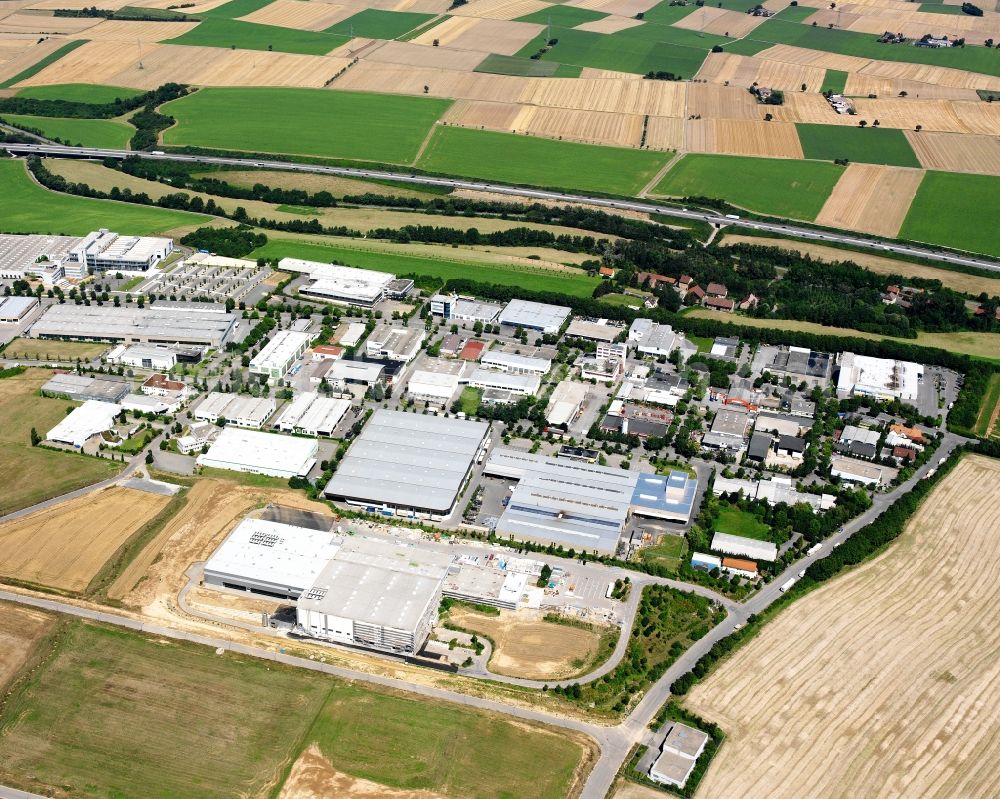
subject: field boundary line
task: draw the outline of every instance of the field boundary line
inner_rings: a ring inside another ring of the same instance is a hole
[[[655,187],[662,180],[665,175],[686,153],[679,148],[672,157],[668,161],[639,192],[637,196],[644,199]]]

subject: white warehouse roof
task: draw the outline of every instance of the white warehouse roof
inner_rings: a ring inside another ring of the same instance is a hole
[[[92,400],[88,400],[71,412],[46,434],[46,438],[52,441],[69,444],[79,448],[94,435],[109,430],[113,426],[115,417],[123,410],[119,404]]]
[[[506,325],[541,331],[545,333],[556,333],[571,314],[571,308],[564,306],[560,306],[517,299],[512,299],[499,315],[499,323]]]
[[[480,363],[485,367],[499,369],[503,371],[530,373],[544,375],[551,369],[551,359],[534,357],[501,351],[489,351],[482,356]]]
[[[278,265],[278,270],[307,274],[315,281],[309,288],[310,293],[371,303],[381,299],[386,289],[387,285],[395,279],[395,275],[376,271],[333,264],[327,264],[292,258],[282,258]]]
[[[318,446],[315,439],[300,438],[230,427],[226,427],[206,454],[200,455],[197,460],[198,465],[282,477],[305,476],[314,464]]]
[[[840,357],[837,390],[841,395],[858,394],[880,398],[894,397],[903,400],[913,401],[917,399],[919,388],[919,381],[922,377],[924,367],[917,363],[870,357],[844,351]]]
[[[772,543],[739,536],[716,532],[713,538],[711,549],[733,555],[740,555],[757,560],[772,562],[777,559],[777,546]]]
[[[250,362],[250,369],[255,370],[268,371],[272,369],[281,369],[310,343],[310,334],[288,330],[277,332],[273,337]]]

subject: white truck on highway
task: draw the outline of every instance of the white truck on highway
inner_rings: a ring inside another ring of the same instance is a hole
[[[784,593],[791,589],[792,586],[797,582],[797,578],[790,578],[782,584],[779,588],[780,593]]]
[[[819,551],[823,548],[823,543],[818,543],[809,548],[807,552],[808,555],[812,555]]]

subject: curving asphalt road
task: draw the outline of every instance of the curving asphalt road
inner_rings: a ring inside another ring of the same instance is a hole
[[[737,216],[703,212],[635,200],[620,200],[452,178],[420,175],[409,173],[341,167],[261,159],[76,147],[53,144],[3,143],[0,148],[14,155],[44,155],[60,157],[121,159],[135,157],[153,160],[175,161],[339,175],[347,177],[391,180],[399,182],[467,189],[513,196],[644,212],[706,222],[715,225],[731,225],[738,221],[741,227],[781,235],[791,235],[816,241],[838,243],[882,252],[913,256],[935,261],[996,271],[1000,271],[1000,263],[972,256],[964,256],[935,249],[881,241],[864,237],[783,224],[745,220]]]

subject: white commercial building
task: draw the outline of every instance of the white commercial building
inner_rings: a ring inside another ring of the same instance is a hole
[[[424,369],[414,371],[410,377],[406,387],[407,395],[414,400],[444,405],[454,396],[462,382],[462,372],[451,373]],[[460,365],[464,367],[464,362]]]
[[[307,475],[315,464],[319,445],[316,439],[294,437],[235,428],[227,426],[220,434],[207,453],[199,456],[197,460],[198,465],[235,471],[287,478]]]
[[[521,396],[537,394],[541,384],[541,380],[537,375],[529,374],[515,374],[479,368],[472,373],[469,379],[470,386],[486,390],[494,390],[504,392],[509,392],[514,395]]]
[[[771,562],[777,559],[777,547],[774,543],[739,536],[716,532],[712,541],[711,549],[718,552]]]
[[[179,451],[183,454],[188,454],[202,449],[216,439],[221,431],[216,425],[205,422],[191,424],[187,434],[178,437],[176,441]]]
[[[220,419],[225,419],[227,423],[242,427],[253,428],[260,428],[275,411],[276,407],[275,399],[269,397],[254,397],[249,395],[209,392],[193,411],[193,416],[200,421],[215,423]]]
[[[204,583],[209,586],[242,591],[282,599],[296,599],[311,586],[328,561],[336,555],[343,539],[331,532],[247,517],[232,531],[204,565]]]
[[[119,345],[112,349],[107,356],[107,360],[111,363],[140,368],[161,370],[166,371],[174,367],[178,361],[178,354],[176,350],[165,346],[145,345],[140,344],[131,346]]]
[[[0,323],[17,323],[26,317],[34,308],[38,306],[38,300],[34,297],[25,297],[12,296],[8,297],[0,297]]]
[[[91,400],[87,400],[82,405],[71,412],[46,434],[46,439],[80,448],[92,437],[113,428],[115,418],[122,410],[122,406],[114,403]]]
[[[621,323],[614,323],[606,319],[591,320],[587,319],[574,319],[568,327],[566,333],[567,337],[573,337],[589,341],[604,342],[609,343],[615,341],[625,330]]]
[[[67,269],[68,276],[71,265],[76,265],[79,277],[85,276],[86,272],[92,269],[96,272],[146,272],[153,268],[168,256],[173,250],[173,242],[170,238],[125,236],[102,229],[89,234],[71,249],[63,264]]]
[[[412,655],[420,651],[437,619],[443,583],[452,561],[451,554],[422,549],[390,541],[352,537],[344,540],[336,554],[322,569],[311,587],[298,598],[296,633],[317,639],[395,654]]]
[[[279,271],[303,273],[309,276],[309,282],[298,289],[299,294],[336,304],[370,308],[385,299],[389,285],[396,279],[394,275],[375,271],[333,264],[327,264],[291,258],[282,258],[278,265]]]
[[[117,341],[127,343],[173,344],[191,344],[219,347],[226,343],[237,323],[237,316],[224,311],[224,307],[208,303],[191,303],[181,307],[158,303],[152,307],[115,307],[107,304],[86,306],[68,303],[50,305],[39,320],[32,324],[30,331],[33,336],[45,338]]]
[[[250,373],[262,375],[273,381],[284,377],[295,361],[302,357],[310,343],[311,337],[306,333],[291,331],[279,331],[271,339],[250,362]]]
[[[382,364],[364,361],[337,360],[332,362],[330,368],[326,371],[325,376],[328,382],[335,385],[358,385],[371,386],[384,380],[384,368]]]
[[[545,334],[556,334],[570,317],[572,308],[516,299],[509,302],[499,316],[499,322],[503,325],[541,332]]]
[[[440,316],[446,319],[467,322],[480,322],[484,324],[489,324],[494,322],[502,310],[502,306],[478,301],[472,298],[455,295],[439,295],[432,296],[430,303],[430,313],[435,316]]]
[[[706,733],[679,722],[671,721],[669,729],[662,745],[660,754],[650,769],[649,775],[654,781],[683,788],[686,783],[709,739]]]
[[[366,325],[358,322],[352,322],[347,324],[347,328],[344,333],[340,336],[337,343],[345,347],[354,347],[363,339],[366,329]]]
[[[587,385],[569,380],[562,380],[551,394],[545,414],[546,421],[553,426],[567,425],[575,419],[586,399],[589,388]]]
[[[552,363],[550,359],[526,356],[502,351],[490,350],[483,355],[480,362],[483,367],[511,374],[522,374],[543,376],[550,371]]]
[[[331,436],[351,406],[351,401],[344,399],[322,397],[317,392],[305,392],[298,395],[283,411],[277,422],[279,430],[319,436]]]
[[[898,469],[877,465],[872,463],[834,454],[831,458],[831,476],[840,478],[845,481],[859,483],[876,487],[890,483],[898,475]]]
[[[683,333],[674,331],[670,325],[658,324],[647,318],[635,319],[630,328],[628,340],[642,354],[657,357],[668,356],[675,350],[680,350],[681,354],[684,359],[697,352],[697,346],[686,339]]]
[[[916,401],[924,370],[923,365],[911,362],[877,358],[844,352],[839,357],[839,375],[837,385],[837,393],[841,398],[849,396],[867,396],[882,400],[890,400],[897,399],[908,402]]]
[[[366,341],[366,354],[368,358],[396,361],[407,363],[414,359],[419,352],[422,343],[425,337],[424,329],[413,330],[403,327],[393,327],[389,325],[383,325],[374,329]]]

